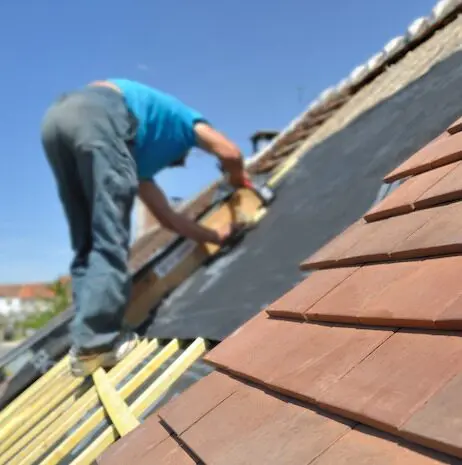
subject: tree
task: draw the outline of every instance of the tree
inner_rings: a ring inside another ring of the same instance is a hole
[[[53,293],[53,297],[47,299],[50,304],[50,310],[56,315],[67,309],[71,303],[71,288],[69,282],[65,282],[61,279],[56,280],[56,281],[49,285],[49,290]]]
[[[23,327],[30,329],[38,329],[44,326],[53,318],[65,310],[70,306],[72,301],[71,296],[71,287],[69,282],[62,279],[58,279],[49,285],[48,288],[51,292],[51,296],[44,299],[46,306],[45,310],[43,311],[38,310],[32,314],[28,316],[24,322]]]

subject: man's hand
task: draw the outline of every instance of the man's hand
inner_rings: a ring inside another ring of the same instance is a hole
[[[217,237],[218,241],[217,244],[220,245],[224,245],[225,242],[231,237],[235,230],[236,229],[234,225],[230,224],[226,224],[217,230]]]
[[[154,182],[148,181],[141,181],[139,187],[139,195],[141,199],[150,211],[164,227],[200,243],[209,242],[221,245],[224,240],[229,236],[229,232],[226,228],[218,232],[200,225],[186,216],[176,212],[171,208],[165,196],[162,191]]]
[[[250,177],[248,173],[244,170],[242,170],[242,171],[235,174],[229,174],[228,180],[231,185],[236,188],[243,187],[247,188],[251,188],[252,186],[252,182]]]

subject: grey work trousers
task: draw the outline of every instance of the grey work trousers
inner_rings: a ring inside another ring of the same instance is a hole
[[[70,326],[73,345],[81,353],[98,352],[111,349],[122,330],[124,312],[130,295],[131,285],[128,263],[131,212],[138,187],[135,161],[129,148],[136,134],[137,121],[126,107],[123,96],[111,89],[103,87],[88,87],[63,96],[50,107],[42,121],[42,144],[56,181],[59,195],[67,219],[74,256],[71,266],[72,290],[76,314]]]

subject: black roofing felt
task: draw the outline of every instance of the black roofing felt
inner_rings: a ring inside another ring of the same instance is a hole
[[[148,332],[151,336],[189,338],[201,336],[212,340],[221,340],[303,278],[298,268],[298,264],[362,215],[375,201],[383,176],[444,130],[452,122],[462,114],[462,53],[458,52],[431,69],[429,73],[360,116],[346,127],[306,153],[295,169],[290,172],[278,189],[277,198],[261,223],[238,247],[209,267],[202,268],[178,288],[159,309]]]

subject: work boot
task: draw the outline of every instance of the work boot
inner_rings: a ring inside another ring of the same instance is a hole
[[[85,377],[91,374],[99,368],[99,367],[110,368],[114,366],[129,354],[139,343],[139,338],[137,334],[132,332],[126,332],[128,333],[123,333],[110,351],[101,352],[97,352],[89,354],[79,354],[75,347],[72,347],[69,353],[70,359],[70,365],[71,373],[77,377]]]

